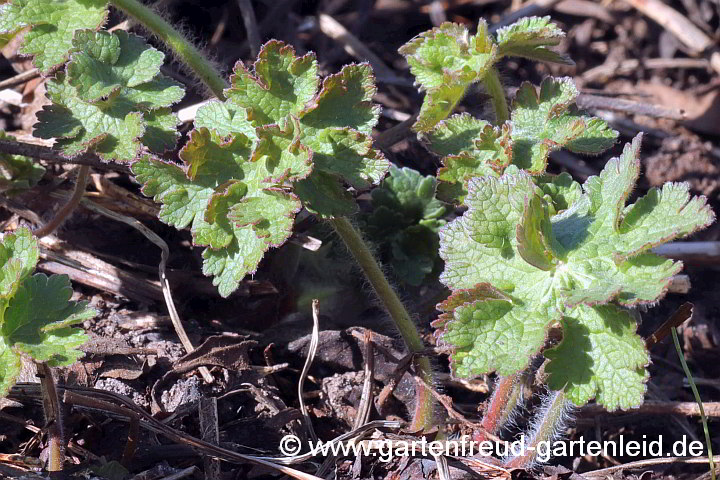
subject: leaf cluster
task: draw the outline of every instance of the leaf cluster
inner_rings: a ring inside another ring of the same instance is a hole
[[[563,148],[575,153],[588,154],[599,154],[615,144],[618,134],[603,120],[585,115],[578,111],[574,103],[579,94],[571,78],[558,78],[548,77],[542,83],[538,91],[528,82],[522,83],[512,103],[510,121],[496,127],[481,119],[477,119],[466,113],[458,114],[440,122],[425,137],[430,151],[442,157],[443,165],[436,175],[440,181],[439,194],[444,200],[461,203],[467,191],[467,183],[471,178],[481,176],[500,176],[511,164],[534,176],[545,173],[550,152]]]
[[[434,176],[423,176],[416,170],[391,166],[389,175],[380,186],[372,191],[372,211],[364,218],[366,232],[371,240],[381,245],[381,257],[389,259],[389,263],[400,280],[409,285],[418,286],[430,275],[438,269],[439,263],[438,251],[439,245],[438,229],[445,224],[443,217],[448,213],[448,206],[435,197],[437,182]]]
[[[437,308],[444,312],[435,323],[442,342],[452,350],[452,368],[457,375],[468,376],[495,371],[506,376],[527,367],[532,356],[543,351],[550,326],[557,325],[563,330],[563,341],[543,353],[550,360],[545,369],[550,388],[565,391],[569,399],[580,406],[593,398],[609,410],[632,407],[642,403],[649,359],[642,339],[635,333],[636,319],[629,307],[654,303],[665,294],[672,276],[679,272],[683,265],[650,252],[652,247],[690,234],[714,222],[714,215],[703,197],[690,197],[688,184],[669,183],[626,205],[640,172],[640,135],[618,157],[609,161],[600,175],[591,177],[581,186],[566,179],[540,187],[529,174],[512,166],[501,176],[473,177],[468,183],[467,212],[441,230],[440,253],[447,267],[440,278],[454,293]],[[568,206],[557,214],[556,205]]]
[[[87,307],[87,303],[70,301],[72,293],[69,278],[65,275],[55,275],[33,274],[38,258],[38,247],[36,238],[24,227],[13,233],[5,235],[0,246],[0,396],[6,395],[22,367],[22,357],[28,357],[34,361],[45,362],[52,366],[63,366],[73,364],[83,353],[77,349],[88,340],[82,329],[72,326],[95,316],[95,311]]]
[[[345,66],[339,73],[319,81],[314,53],[297,58],[293,48],[277,40],[265,44],[251,70],[239,62],[231,79],[232,86],[225,91],[226,102],[212,101],[198,111],[190,140],[179,154],[185,165],[180,166],[147,156],[133,164],[132,169],[146,194],[162,204],[160,219],[178,228],[190,226],[194,243],[205,247],[203,272],[213,276],[222,296],[227,296],[235,290],[244,276],[255,271],[265,252],[271,247],[282,245],[291,235],[295,215],[302,206],[324,219],[354,213],[357,206],[345,183],[360,191],[377,183],[384,177],[389,165],[380,152],[372,148],[371,130],[377,121],[379,109],[370,102],[375,89],[370,67],[365,64]]]
[[[55,146],[68,156],[74,156],[90,151],[107,160],[130,162],[142,152],[144,147],[159,154],[174,147],[179,135],[177,131],[178,119],[170,110],[171,105],[181,100],[184,95],[182,86],[159,72],[165,58],[163,53],[151,47],[140,37],[121,31],[114,33],[89,30],[77,30],[72,39],[72,53],[65,69],[47,83],[47,96],[53,103],[38,112],[34,135],[40,138],[56,139]]]
[[[512,56],[565,64],[573,64],[569,58],[552,50],[565,36],[564,32],[552,23],[549,17],[526,17],[509,26],[499,29],[494,36],[489,33],[487,23],[480,19],[475,35],[471,35],[468,29],[463,25],[448,22],[416,36],[399,50],[406,58],[416,82],[426,95],[414,128],[419,132],[428,132],[440,121],[448,117],[465,95],[472,84],[484,81],[487,75],[495,74],[493,66],[503,58]]]

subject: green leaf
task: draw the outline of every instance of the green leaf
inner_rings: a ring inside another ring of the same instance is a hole
[[[54,275],[49,277],[40,273],[26,279],[9,303],[0,331],[3,337],[16,353],[23,353],[40,362],[46,362],[51,366],[64,366],[72,364],[84,354],[76,349],[86,342],[88,338],[81,329],[71,326],[96,316],[95,310],[87,307],[87,302],[70,302],[72,291],[69,278],[65,275]]]
[[[642,338],[635,333],[637,321],[629,311],[614,305],[606,305],[591,307],[581,305],[569,312],[563,319],[563,340],[559,345],[546,351],[545,355],[550,361],[544,370],[549,374],[548,385],[551,389],[559,390],[564,389],[569,399],[577,405],[582,405],[594,398],[609,411],[627,409],[642,404],[646,388],[645,383],[649,377],[646,368],[650,360]]]
[[[602,120],[581,115],[570,108],[579,94],[571,78],[557,78],[549,77],[542,82],[539,95],[531,84],[523,82],[513,103],[511,116],[513,149],[513,164],[534,174],[544,173],[550,152],[564,147],[573,152],[587,154],[597,154],[611,147],[616,141],[618,133],[612,129]]]
[[[510,163],[513,156],[510,126],[506,124],[500,128],[495,128],[487,122],[475,119],[467,114],[459,114],[440,122],[437,126],[427,137],[431,150],[443,156],[443,166],[438,170],[437,177],[440,181],[439,194],[442,200],[462,202],[467,191],[467,181],[473,177],[488,175],[495,176],[501,174]]]
[[[178,120],[168,107],[182,98],[184,91],[180,85],[158,73],[163,60],[163,54],[147,45],[141,38],[122,31],[115,33],[78,31],[73,43],[80,51],[73,54],[67,68],[67,74],[60,73],[47,84],[47,96],[53,103],[37,113],[38,122],[35,126],[35,135],[41,138],[56,138],[55,146],[68,156],[75,156],[89,151],[96,152],[102,159],[129,162],[139,154],[143,145],[158,153],[173,148],[178,135],[176,129]]]
[[[192,132],[190,140],[179,155],[185,162],[185,169],[147,156],[134,163],[132,169],[138,181],[144,184],[143,192],[162,204],[160,219],[180,229],[190,225],[195,244],[210,247],[202,254],[205,259],[204,272],[216,276],[214,283],[220,286],[220,295],[227,296],[235,290],[245,275],[254,272],[268,247],[281,245],[290,235],[295,214],[300,208],[297,199],[283,191],[283,183],[308,176],[310,169],[310,153],[298,141],[291,123],[284,130],[276,126],[258,129],[259,141],[253,151],[251,139],[239,133],[226,138],[203,127]]]
[[[107,0],[13,0],[0,6],[0,33],[15,33],[27,27],[32,27],[25,35],[20,53],[34,56],[33,63],[43,74],[47,74],[53,67],[63,63],[68,59],[69,52],[74,48],[73,36],[77,30],[88,29],[95,30],[105,22],[107,15]]]
[[[568,179],[556,179],[546,194],[527,173],[513,169],[500,177],[473,178],[468,183],[467,212],[441,230],[440,253],[447,266],[440,279],[454,291],[474,288],[477,284],[489,284],[507,296],[503,302],[465,301],[462,306],[444,306],[445,318],[441,323],[441,336],[460,363],[452,367],[460,374],[468,375],[497,370],[504,374],[524,368],[542,345],[546,329],[555,321],[562,321],[564,327],[574,330],[566,335],[578,336],[585,327],[602,335],[591,307],[615,302],[628,306],[653,303],[664,294],[672,277],[683,265],[647,252],[651,247],[689,234],[710,224],[715,218],[703,197],[690,198],[687,184],[669,184],[660,191],[654,190],[626,208],[627,197],[638,179],[640,164],[637,156],[641,140],[638,136],[619,158],[612,159],[598,177],[590,177],[582,187],[582,195]],[[580,404],[595,396],[609,408],[627,405],[637,400],[645,374],[642,361],[627,367],[635,372],[629,381],[626,398],[606,385],[597,386],[588,380],[571,393],[572,400]],[[594,372],[587,371],[574,374],[600,383],[618,373],[599,360],[610,353],[593,349],[588,355],[596,360]],[[612,332],[627,340],[635,330],[621,329],[627,322],[625,310],[608,308],[600,312]],[[498,339],[502,332],[514,342],[515,356],[511,358]],[[553,358],[559,369],[573,360],[560,359],[559,353]],[[559,352],[580,346],[569,341]],[[563,210],[551,217],[551,211]]]
[[[496,34],[499,56],[514,56],[527,58],[535,60],[571,65],[575,63],[565,55],[554,51],[548,47],[557,46],[565,36],[564,32],[551,22],[550,17],[525,17],[510,25],[499,29]]]
[[[382,257],[387,260],[400,280],[410,285],[418,286],[437,269],[439,259],[437,253],[439,242],[437,231],[446,223],[442,218],[448,211],[447,205],[435,198],[437,182],[433,176],[423,176],[413,169],[390,166],[390,175],[380,186],[372,191],[372,201],[373,211],[364,218],[364,229],[370,238],[380,246]]]
[[[2,312],[6,306],[5,300],[13,296],[23,280],[31,274],[37,263],[39,256],[37,240],[27,228],[20,228],[13,233],[5,235],[0,246],[0,276],[0,321]]]
[[[236,64],[231,81],[232,85],[225,93],[227,97],[234,105],[247,109],[250,119],[256,124],[262,125],[278,122],[290,114],[299,114],[312,99],[316,92],[318,84],[317,69],[317,62],[314,54],[310,53],[300,58],[296,57],[294,48],[279,41],[270,41],[263,46],[251,73],[240,61]]]
[[[478,25],[477,34],[471,36],[467,28],[461,25],[447,22],[431,30],[422,33],[400,48],[399,52],[405,57],[420,89],[426,91],[426,96],[416,123],[413,128],[420,132],[427,132],[438,122],[448,116],[463,97],[469,86],[476,82],[481,81],[497,59],[497,49],[487,31],[487,25],[482,19]]]
[[[225,102],[211,101],[198,110],[190,140],[180,153],[184,166],[169,164],[148,156],[135,163],[131,168],[144,187],[143,192],[162,204],[160,219],[179,228],[190,226],[194,244],[205,246],[203,272],[213,276],[222,296],[229,296],[246,274],[254,273],[268,248],[282,245],[290,236],[296,213],[303,207],[325,218],[355,213],[357,206],[345,183],[361,191],[381,181],[390,165],[381,152],[372,148],[371,132],[378,120],[379,108],[371,102],[376,90],[371,68],[366,64],[345,66],[339,73],[325,78],[321,88],[314,53],[297,58],[291,46],[272,40],[263,47],[251,71],[238,62]]]
[[[21,370],[21,355],[29,355],[34,361],[45,362],[52,366],[69,365],[83,354],[76,349],[88,339],[82,330],[71,326],[94,316],[95,312],[87,307],[85,302],[78,303],[69,301],[72,293],[68,276],[48,276],[41,274],[31,275],[38,260],[38,249],[37,240],[27,228],[20,228],[14,233],[5,235],[0,246],[0,344],[0,396],[6,395]]]
[[[76,33],[73,42],[75,51],[67,68],[68,83],[75,88],[79,99],[88,102],[93,102],[108,96],[124,87],[135,87],[153,80],[159,73],[164,60],[164,54],[153,48],[149,48],[143,39],[121,30],[114,34],[104,31],[96,32],[88,30],[81,30]]]
[[[544,174],[550,151],[564,147],[574,152],[588,154],[597,154],[612,146],[619,134],[609,128],[606,122],[597,118],[584,116],[571,108],[578,94],[570,78],[556,79],[550,77],[543,81],[539,95],[528,82],[522,85],[513,104],[512,120],[500,127],[494,127],[485,121],[474,118],[468,114],[455,115],[438,123],[425,137],[430,150],[443,157],[443,165],[438,172],[440,198],[447,201],[462,203],[467,190],[467,182],[472,177],[501,175],[509,165],[513,165],[534,175]]]
[[[0,153],[0,191],[7,195],[12,195],[21,191],[26,190],[35,186],[45,174],[45,168],[32,160],[31,158],[20,155],[13,155]],[[14,137],[7,135],[4,131],[0,130],[0,139],[14,141]]]

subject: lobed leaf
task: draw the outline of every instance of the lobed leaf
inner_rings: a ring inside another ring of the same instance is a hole
[[[399,52],[405,57],[420,89],[426,91],[426,97],[414,128],[421,132],[428,131],[438,122],[448,116],[463,97],[469,86],[483,79],[496,60],[497,49],[487,32],[487,24],[481,19],[476,34],[471,36],[465,26],[447,22],[417,36],[400,48]]]
[[[564,32],[552,23],[549,16],[543,17],[525,17],[506,27],[498,29],[496,36],[499,54],[503,56],[514,56],[527,58],[535,60],[574,65],[573,61],[563,54],[553,51],[549,47],[557,46],[565,36]]]
[[[555,390],[564,390],[571,401],[580,406],[594,398],[609,411],[632,408],[643,403],[648,375],[646,368],[650,360],[643,340],[636,332],[637,319],[626,309],[611,304],[591,307],[580,305],[563,316],[563,339],[561,343],[545,352],[545,356],[550,360],[545,369],[548,376],[548,386]]]
[[[371,239],[380,245],[382,255],[391,265],[395,273],[401,280],[409,285],[418,286],[430,275],[437,270],[439,241],[437,231],[445,222],[442,218],[448,211],[447,205],[435,198],[437,182],[433,176],[423,176],[413,169],[390,166],[390,175],[380,186],[372,191],[372,212],[364,218],[364,229]]]
[[[656,302],[664,293],[671,278],[683,265],[647,252],[653,246],[689,234],[710,224],[715,218],[703,197],[690,198],[686,185],[668,185],[661,191],[654,190],[631,206],[624,206],[639,174],[639,135],[620,157],[609,161],[599,177],[589,177],[579,193],[576,185],[567,178],[543,179],[537,187],[528,173],[510,169],[501,177],[472,178],[468,183],[467,212],[440,230],[441,256],[447,265],[440,279],[454,291],[473,288],[479,284],[489,284],[508,297],[502,302],[466,301],[461,305],[440,305],[446,315],[440,324],[442,340],[453,350],[454,370],[463,376],[496,370],[504,374],[525,368],[533,354],[542,347],[545,331],[552,322],[561,320],[568,340],[549,353],[555,365],[555,389],[567,382],[569,397],[579,405],[596,396],[598,401],[609,408],[625,407],[641,402],[647,355],[621,307],[602,306],[612,302],[627,305]],[[620,344],[635,345],[624,368],[629,371],[622,382],[608,380],[618,373],[609,362]],[[500,335],[515,339],[516,356],[511,358]],[[563,353],[572,350],[576,358],[570,359]],[[574,370],[566,367],[575,361]]]
[[[0,6],[0,34],[11,34],[31,26],[31,30],[24,34],[23,44],[19,53],[33,55],[33,64],[44,74],[49,73],[52,68],[65,62],[68,58],[69,52],[74,49],[73,38],[76,31],[86,29],[95,30],[105,22],[107,15],[107,0],[13,0]]]
[[[44,175],[46,170],[43,166],[33,161],[31,158],[20,155],[15,155],[0,153],[0,192],[9,195],[31,188],[37,184]],[[14,137],[7,135],[4,131],[0,130],[0,140],[14,140]]]
[[[462,202],[467,191],[467,180],[479,176],[497,176],[502,174],[508,166],[513,165],[533,175],[542,175],[545,171],[550,152],[564,147],[576,153],[597,154],[611,147],[619,135],[601,119],[585,116],[575,111],[573,105],[578,93],[571,79],[567,78],[557,79],[549,77],[542,82],[539,94],[531,84],[525,83],[521,86],[513,103],[511,121],[500,127],[494,127],[467,114],[455,115],[438,123],[426,137],[430,150],[443,157],[443,166],[438,172],[438,179],[442,181],[439,189],[441,198],[448,201]]]
[[[82,330],[71,326],[95,316],[95,311],[87,307],[86,302],[70,302],[72,293],[68,276],[62,275],[47,276],[43,274],[31,275],[38,260],[38,249],[37,240],[27,228],[20,228],[15,233],[5,235],[0,246],[0,262],[2,266],[0,277],[0,396],[6,395],[21,370],[21,356],[26,355],[38,362],[46,362],[52,366],[69,365],[83,355],[77,348],[88,340]]]
[[[177,128],[178,120],[168,107],[181,99],[185,92],[180,85],[158,73],[163,60],[163,54],[147,45],[141,38],[122,31],[115,33],[84,31],[78,31],[73,42],[80,51],[73,53],[65,73],[60,73],[47,84],[47,96],[54,103],[38,111],[34,134],[41,138],[56,138],[56,148],[72,157],[92,150],[105,160],[128,162],[140,154],[143,145],[158,153],[173,148],[178,137]]]
[[[290,236],[296,213],[303,207],[323,217],[346,215],[357,210],[356,202],[343,184],[348,184],[357,189],[365,189],[383,179],[389,164],[382,154],[373,148],[370,134],[379,114],[379,108],[372,103],[375,87],[371,69],[367,64],[349,65],[320,83],[314,54],[297,57],[293,48],[277,40],[264,45],[251,70],[237,63],[225,102],[211,101],[198,110],[190,140],[180,153],[184,166],[169,164],[148,156],[134,163],[132,169],[139,181],[144,184],[143,192],[162,204],[160,219],[179,228],[190,226],[194,244],[205,246],[203,272],[213,276],[222,296],[229,296],[246,274],[254,272],[268,248],[282,245]]]

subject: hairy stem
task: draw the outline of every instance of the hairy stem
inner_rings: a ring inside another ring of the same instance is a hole
[[[331,225],[343,241],[363,271],[378,297],[394,322],[411,354],[417,354],[414,360],[414,366],[418,375],[422,378],[427,385],[433,385],[431,367],[429,359],[420,355],[425,348],[423,340],[407,310],[385,276],[373,255],[365,243],[361,235],[348,219],[343,217],[339,217],[330,220]],[[411,428],[418,430],[430,428],[433,421],[433,396],[426,386],[418,383],[416,385],[416,405]]]
[[[485,431],[496,435],[506,424],[510,418],[521,397],[523,372],[518,372],[512,375],[499,377],[489,403],[484,414],[481,424]]]
[[[542,405],[533,422],[533,428],[529,439],[526,443],[523,454],[507,459],[504,466],[509,469],[522,469],[530,467],[534,463],[538,456],[546,448],[538,448],[540,444],[548,445],[560,432],[568,418],[570,404],[567,399],[564,391],[552,391],[545,400]]]
[[[64,451],[65,447],[63,431],[63,423],[62,410],[56,387],[52,370],[46,363],[42,362],[37,364],[41,381],[41,388],[46,425],[48,436],[48,449],[49,453],[48,468],[48,472],[58,472],[63,470],[65,459]]]
[[[138,0],[111,0],[111,4],[141,24],[149,31],[160,39],[177,57],[183,63],[212,91],[215,96],[221,100],[225,100],[223,91],[227,86],[223,76],[217,70],[207,57],[177,31],[164,19],[150,8],[144,5]]]
[[[39,238],[50,234],[56,230],[72,213],[81,201],[84,194],[88,178],[90,167],[82,164],[79,168],[74,191],[72,195],[65,205],[59,210],[55,216],[43,226],[33,231],[34,235]]]
[[[510,118],[508,105],[503,86],[496,68],[491,68],[483,79],[483,83],[490,97],[495,113],[497,125],[502,125]]]

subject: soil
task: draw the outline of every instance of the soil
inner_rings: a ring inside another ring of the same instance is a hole
[[[308,217],[298,221],[292,242],[267,254],[258,271],[225,300],[201,272],[200,250],[192,247],[189,233],[168,227],[153,217],[156,207],[126,174],[97,170],[87,194],[106,207],[135,217],[163,238],[170,248],[169,276],[176,305],[192,344],[206,348],[194,358],[187,356],[174,331],[156,278],[160,251],[135,229],[81,207],[55,234],[62,243],[59,254],[126,273],[106,281],[73,278],[76,299],[88,300],[100,314],[83,325],[96,342],[81,363],[58,372],[60,383],[80,388],[94,388],[117,394],[188,437],[212,438],[212,431],[201,428],[200,399],[216,398],[219,445],[247,455],[276,456],[283,435],[309,438],[296,390],[311,339],[312,321],[309,298],[321,298],[319,349],[305,382],[303,399],[318,437],[326,441],[353,430],[369,361],[363,335],[373,332],[372,420],[410,420],[414,399],[413,377],[398,370],[405,354],[403,345],[350,259],[325,226]],[[579,179],[599,170],[639,131],[644,131],[643,172],[636,195],[669,181],[689,182],[694,193],[705,195],[715,211],[720,213],[720,81],[707,60],[712,52],[693,53],[673,34],[623,1],[564,0],[546,12],[569,34],[559,47],[574,59],[576,66],[550,66],[514,59],[501,64],[501,73],[511,91],[527,80],[537,84],[547,75],[572,76],[583,93],[640,102],[686,112],[683,120],[641,115],[631,110],[593,110],[620,131],[622,144],[598,157],[551,156],[550,171],[568,171]],[[263,41],[275,38],[292,43],[299,52],[316,51],[323,75],[358,60],[320,30],[318,15],[332,15],[388,66],[400,81],[379,78],[376,100],[384,108],[376,137],[420,110],[422,99],[397,48],[441,19],[474,26],[480,17],[495,25],[523,3],[488,0],[380,0],[270,1],[252,1]],[[136,435],[136,451],[129,455],[126,444],[133,424],[115,412],[75,407],[67,409],[65,418],[68,462],[65,475],[72,478],[143,479],[203,477],[213,480],[243,478],[278,478],[278,471],[245,462],[222,462],[219,468],[200,450],[142,427]],[[716,280],[720,264],[717,257],[685,262],[691,286],[687,293],[671,293],[657,305],[643,310],[639,333],[648,337],[686,301],[695,304],[692,320],[679,329],[681,344],[710,416],[710,437],[716,450],[720,448],[717,414],[720,400],[720,305]],[[252,60],[238,2],[218,0],[159,0],[167,16],[196,38],[228,73],[237,60]],[[674,413],[617,412],[598,415],[580,408],[565,433],[568,439],[664,438],[667,445],[685,436],[705,442],[699,417]],[[46,446],[39,396],[26,393],[0,402],[0,452],[22,457],[0,458],[0,476],[37,478]],[[70,188],[70,168],[51,165],[39,187],[1,203],[0,218],[6,231],[34,220],[51,218],[59,203],[50,193]],[[324,477],[402,479],[439,478],[434,458],[397,458],[390,462],[367,457],[334,459]],[[662,402],[694,402],[671,339],[666,338],[653,347],[646,400]],[[462,382],[449,376],[447,356],[428,350],[442,383],[435,386],[470,423],[479,421],[495,377],[491,376]],[[588,473],[653,457],[587,456],[559,457],[528,472],[514,472],[514,477],[566,479],[592,478]],[[44,101],[44,83],[39,79],[14,88],[23,94],[23,107],[0,102],[0,128],[20,135],[29,133],[37,109]],[[394,142],[379,142],[392,163],[435,175],[439,162],[408,130]],[[413,288],[398,283],[402,296],[411,307],[430,347],[434,344],[430,323],[438,315],[433,306],[446,294],[437,280]],[[603,478],[709,478],[706,464],[682,462],[621,468],[602,474]],[[666,2],[717,41],[720,22],[720,4],[712,0],[678,0]],[[490,465],[465,468],[453,460],[450,477],[502,478],[504,473]],[[488,113],[487,98],[479,90],[465,100],[460,109],[482,116]],[[0,81],[29,68],[28,61],[0,59]],[[188,81],[188,93],[179,110],[205,99],[205,91]],[[697,66],[651,67],[652,59],[697,59]],[[716,224],[691,238],[695,241],[719,241],[720,227]],[[521,428],[538,402],[539,389],[528,395],[528,410],[516,421]],[[324,246],[316,252],[300,247],[304,234],[320,239]],[[315,458],[292,467],[315,475],[322,459]],[[45,256],[38,270],[60,274],[57,259]],[[188,80],[179,65],[169,62],[164,73]],[[453,421],[450,434],[473,433],[470,425]],[[214,382],[204,382],[196,357],[201,356]],[[416,435],[408,430],[380,429],[388,435]],[[369,208],[368,195],[359,195],[361,208]],[[123,20],[113,11],[108,26]],[[640,64],[627,69],[620,66],[636,59]],[[438,416],[449,417],[438,405]]]

